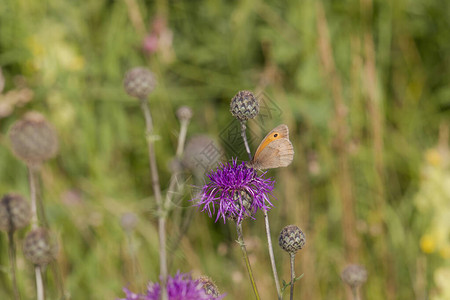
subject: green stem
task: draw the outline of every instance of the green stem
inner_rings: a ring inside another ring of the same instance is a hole
[[[249,161],[252,161],[252,157],[250,149],[248,143],[246,135],[246,125],[245,121],[241,121],[240,123],[241,127],[241,135],[245,145],[246,151],[249,157]]]
[[[277,291],[278,299],[280,300],[282,299],[281,290],[278,277],[275,261],[272,243],[270,232],[270,226],[269,222],[268,213],[267,211],[264,211],[265,224],[267,237],[268,247],[271,264],[274,279]]]
[[[259,294],[256,285],[253,275],[253,274],[249,260],[245,244],[243,237],[242,230],[242,226],[241,224],[237,224],[237,228],[238,242],[241,248],[246,266],[249,276],[252,286],[253,290],[255,294],[255,299],[260,300]]]
[[[36,286],[37,292],[37,300],[43,300],[45,299],[44,292],[44,288],[41,270],[41,267],[37,265],[35,265]]]
[[[32,229],[34,229],[38,228],[38,223],[37,202],[37,196],[36,187],[35,176],[33,168],[30,166],[28,166],[29,184],[30,191],[31,205],[31,223]]]
[[[291,275],[290,292],[290,300],[293,300],[294,292],[295,273],[295,254],[290,254],[290,261]]]
[[[15,231],[11,230],[8,232],[9,244],[9,257],[11,268],[12,285],[14,294],[15,300],[19,300],[20,296],[17,285],[16,272],[16,252],[14,240],[14,235],[13,237],[14,232]]]
[[[151,113],[146,99],[140,99],[141,107],[143,111],[146,124],[146,136],[148,147],[148,151],[152,185],[156,203],[157,204],[158,224],[159,245],[160,261],[160,270],[161,282],[162,300],[167,300],[168,296],[166,287],[166,283],[168,274],[167,267],[166,240],[166,234],[165,230],[166,224],[166,211],[164,210],[158,173],[155,153],[154,148],[153,127]]]
[[[352,290],[353,300],[360,300],[360,298],[358,292],[358,288],[356,287],[352,287],[351,290]]]

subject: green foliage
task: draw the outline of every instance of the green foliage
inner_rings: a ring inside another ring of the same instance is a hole
[[[339,93],[345,103],[347,134],[345,144],[351,177],[350,184],[355,201],[356,231],[360,240],[358,262],[368,268],[369,278],[362,290],[366,299],[411,299],[435,293],[434,270],[446,260],[437,254],[423,254],[419,242],[434,215],[418,213],[414,200],[421,181],[420,170],[425,150],[437,145],[440,126],[447,122],[450,103],[450,10],[446,1],[432,0],[398,1],[199,1],[60,1],[3,0],[0,6],[0,62],[6,81],[0,105],[9,91],[22,88],[24,82],[35,93],[32,101],[0,117],[0,194],[14,191],[28,195],[26,167],[10,153],[7,135],[9,127],[27,110],[41,111],[56,127],[60,140],[60,155],[43,168],[41,183],[48,221],[60,241],[59,266],[65,289],[72,299],[112,299],[122,295],[121,288],[127,285],[137,290],[144,289],[146,281],[158,279],[158,243],[154,202],[150,179],[143,117],[138,102],[126,95],[122,88],[122,77],[129,68],[139,65],[147,66],[157,75],[158,84],[149,101],[157,135],[156,152],[163,190],[167,189],[170,173],[168,166],[175,153],[179,128],[175,113],[177,107],[188,104],[195,111],[187,137],[204,132],[217,139],[230,123],[229,102],[238,90],[264,91],[264,97],[278,106],[282,114],[259,121],[249,121],[253,151],[266,132],[283,121],[288,125],[296,153],[293,165],[285,169],[269,172],[277,178],[275,207],[270,214],[273,238],[286,224],[297,224],[307,235],[307,247],[297,254],[297,272],[306,274],[296,285],[296,294],[304,299],[343,299],[346,292],[339,275],[346,262],[342,225],[342,204],[338,182],[342,172],[335,144],[336,130],[335,99]],[[217,223],[195,210],[186,235],[177,248],[170,248],[181,219],[191,210],[191,179],[169,225],[170,272],[182,271],[210,275],[230,299],[251,299],[252,293],[235,239],[235,228]],[[244,222],[244,233],[261,295],[275,295],[262,218],[260,214],[256,221]],[[142,49],[142,38],[134,9],[126,3],[135,3],[148,33],[157,14],[167,18],[167,29],[173,32],[173,44],[147,55]],[[130,269],[129,240],[120,225],[120,215],[130,211],[137,213],[139,221],[132,238],[138,261],[138,277]],[[335,71],[331,75],[327,72],[319,45],[325,38],[318,30],[318,10],[324,6],[332,53],[324,58],[334,61]],[[34,299],[33,269],[18,252],[19,287],[24,299]],[[6,235],[0,235],[0,299],[10,299]],[[289,278],[289,259],[280,249],[274,249],[281,278]],[[56,278],[49,268],[47,274],[48,294],[56,299],[58,292]],[[376,150],[375,130],[381,130],[382,151]],[[378,120],[371,106],[370,88],[375,90],[375,110],[380,113]],[[366,74],[371,55],[375,63],[372,78]],[[332,76],[340,81],[340,93],[333,88]],[[368,40],[373,42],[373,53],[366,52]],[[19,244],[24,235],[21,231],[16,237]],[[228,159],[233,155],[233,149],[227,149]],[[377,171],[379,155],[382,171]]]

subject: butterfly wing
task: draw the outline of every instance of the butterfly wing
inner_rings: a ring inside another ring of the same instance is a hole
[[[267,134],[258,147],[256,151],[254,156],[254,160],[257,159],[260,154],[261,151],[269,144],[275,140],[285,138],[285,139],[289,139],[289,131],[287,125],[283,124],[280,125],[276,127]]]
[[[260,151],[258,156],[252,161],[251,166],[256,169],[266,169],[282,167],[286,167],[293,161],[294,151],[292,143],[286,138],[282,138],[273,141],[269,143]]]

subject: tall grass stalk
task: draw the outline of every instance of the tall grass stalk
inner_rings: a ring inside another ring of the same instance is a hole
[[[338,176],[336,185],[342,202],[341,218],[345,248],[345,254],[348,261],[356,261],[358,256],[359,243],[359,239],[356,232],[356,219],[354,209],[354,197],[352,191],[353,184],[350,171],[348,152],[347,146],[348,144],[348,136],[349,130],[346,117],[348,110],[342,95],[342,84],[335,65],[326,16],[322,2],[318,1],[316,5],[318,40],[319,53],[326,78],[331,89],[334,111],[334,120],[333,125],[335,126],[334,139],[333,143],[335,148],[337,159],[337,169],[340,175]]]

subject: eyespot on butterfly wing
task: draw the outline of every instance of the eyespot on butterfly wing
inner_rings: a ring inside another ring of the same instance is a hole
[[[255,155],[252,161],[249,165],[250,166],[257,169],[268,169],[272,168],[285,167],[289,165],[293,160],[294,150],[292,144],[289,139],[289,132],[288,128],[285,124],[281,124],[268,133],[256,150]]]

